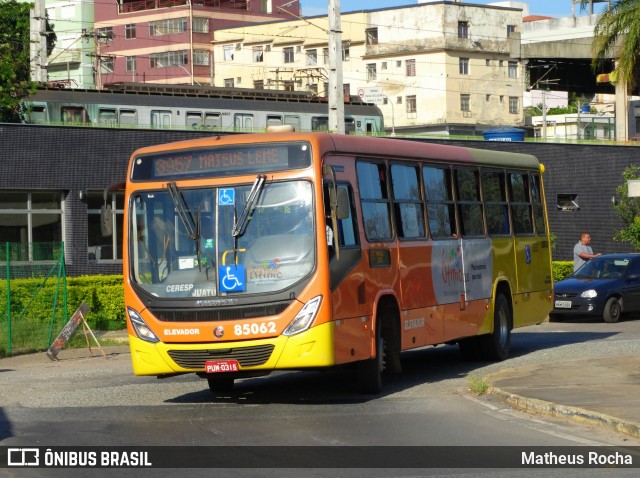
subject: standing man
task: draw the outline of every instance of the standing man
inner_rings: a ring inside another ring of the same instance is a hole
[[[591,239],[591,235],[587,232],[582,232],[580,238],[578,242],[574,247],[573,256],[574,254],[574,272],[577,270],[585,263],[589,260],[601,255],[601,253],[594,254],[590,245]]]

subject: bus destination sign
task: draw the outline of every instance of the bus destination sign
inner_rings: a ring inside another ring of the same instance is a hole
[[[132,179],[144,180],[157,178],[161,179],[212,176],[223,176],[278,171],[306,167],[310,165],[309,147],[308,143],[280,144],[258,145],[246,147],[178,151],[167,153],[138,157],[134,162]]]

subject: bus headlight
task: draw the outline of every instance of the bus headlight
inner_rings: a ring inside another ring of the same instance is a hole
[[[159,341],[159,340],[143,320],[140,315],[133,308],[127,307],[128,315],[134,330],[139,338],[148,342],[154,343]]]
[[[597,291],[593,289],[589,289],[591,290],[587,290],[581,293],[581,297],[584,298],[593,298],[597,297]]]
[[[283,335],[288,336],[294,335],[303,332],[309,328],[316,316],[322,300],[322,296],[317,296],[306,303],[300,311],[294,318],[285,330],[284,329]]]

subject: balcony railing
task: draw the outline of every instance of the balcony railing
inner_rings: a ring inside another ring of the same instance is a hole
[[[119,5],[119,13],[128,13],[179,6],[185,6],[189,4],[189,0],[137,0],[131,1],[123,0]],[[192,0],[193,6],[203,6],[213,8],[248,10],[248,0]]]

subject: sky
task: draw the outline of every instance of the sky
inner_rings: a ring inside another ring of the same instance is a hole
[[[529,14],[545,15],[555,17],[571,16],[572,9],[571,6],[572,0],[529,0]],[[351,11],[385,8],[418,4],[418,0],[340,0],[340,10],[345,13]],[[300,0],[302,6],[303,16],[327,15],[328,0]],[[494,3],[497,0],[463,0],[463,3],[482,4]],[[597,13],[606,6],[606,1],[595,5],[594,10]],[[575,12],[579,12],[578,5]]]

